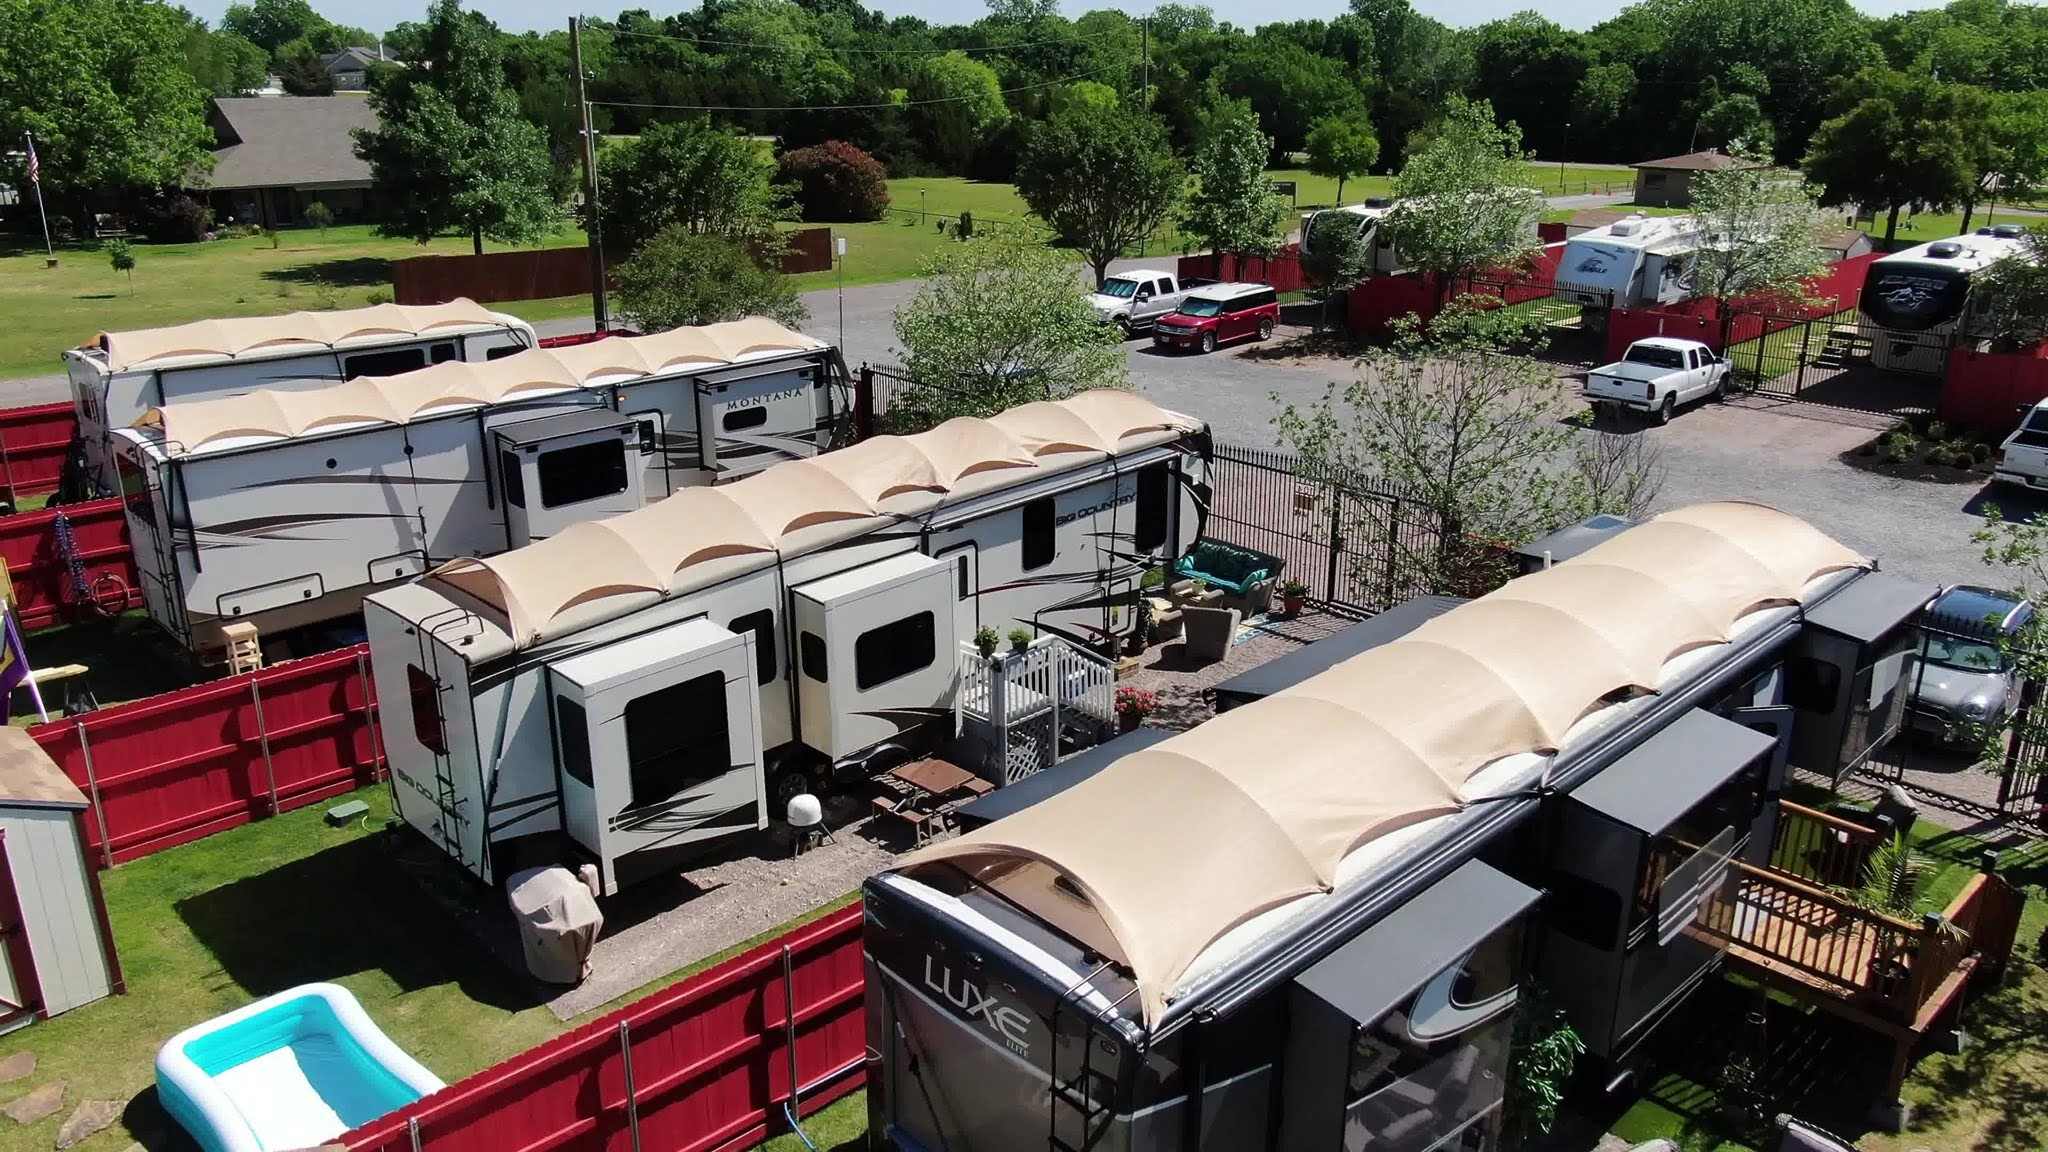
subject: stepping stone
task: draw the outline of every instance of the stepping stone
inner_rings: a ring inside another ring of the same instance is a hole
[[[109,1126],[120,1117],[125,1107],[125,1102],[114,1100],[87,1100],[79,1105],[59,1130],[54,1147],[59,1150],[68,1149]]]
[[[0,1061],[0,1083],[14,1082],[33,1074],[37,1065],[37,1058],[33,1051],[24,1050],[16,1053]]]
[[[35,1089],[0,1110],[19,1124],[31,1124],[56,1113],[62,1104],[66,1086],[61,1082],[55,1082]]]

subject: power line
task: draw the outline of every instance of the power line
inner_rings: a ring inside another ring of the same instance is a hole
[[[876,110],[945,104],[981,99],[981,94],[885,102],[821,105],[752,106],[708,105],[690,105],[644,102],[593,100],[588,102],[594,106],[658,110],[712,112],[804,112]],[[1110,65],[1061,78],[997,90],[1003,96],[1070,83],[1119,69],[1122,65]]]
[[[1087,37],[1051,38],[975,47],[947,48],[909,48],[843,47],[819,44],[814,51],[823,52],[881,55],[942,55],[957,51],[966,54],[998,52],[1048,45],[1087,45],[1118,35],[1115,31]],[[815,49],[771,42],[732,40],[616,28],[607,28],[601,30],[620,36],[802,54],[808,54]]]

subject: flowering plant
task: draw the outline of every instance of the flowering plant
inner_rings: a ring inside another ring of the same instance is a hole
[[[1115,710],[1120,714],[1148,715],[1156,708],[1157,700],[1155,693],[1130,686],[1117,687],[1115,694]]]

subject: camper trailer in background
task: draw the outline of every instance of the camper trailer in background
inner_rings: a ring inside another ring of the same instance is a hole
[[[1558,996],[1608,1081],[1636,1061],[1646,1039],[1722,961],[1733,875],[1769,843],[1772,802],[1791,762],[1832,774],[1902,722],[1899,674],[1927,588],[1890,577],[1803,522],[1754,504],[1705,504],[1671,511],[1472,602],[1425,604],[1336,664],[1269,685],[1189,733],[1129,741],[1132,751],[1069,779],[1063,766],[1032,779],[1033,802],[908,857],[864,886],[870,1130],[892,1152],[1014,1152],[1212,1148],[1306,1152],[1497,1148],[1514,1021],[1534,980]]]
[[[1972,277],[2003,257],[2021,255],[2027,250],[2020,225],[1997,225],[1971,234],[1931,242],[1882,257],[1870,265],[1859,301],[1859,311],[1882,332],[1871,332],[1868,351],[1873,366],[1885,370],[1936,375],[1944,369],[1949,346],[1960,332],[1966,332],[1977,302],[1972,293]]]
[[[1304,256],[1313,253],[1313,236],[1318,220],[1332,216],[1355,220],[1358,233],[1372,248],[1373,255],[1372,270],[1373,274],[1389,274],[1398,271],[1400,267],[1390,231],[1381,227],[1390,207],[1390,201],[1374,197],[1362,204],[1343,206],[1304,213],[1300,225],[1300,251]]]
[[[1556,271],[1557,296],[1591,309],[1604,310],[1608,307],[1642,307],[1684,299],[1694,293],[1693,256],[1708,238],[1704,224],[1693,216],[1660,217],[1632,215],[1602,227],[1586,231],[1569,239]]]
[[[194,652],[217,648],[224,623],[252,622],[265,637],[355,614],[368,591],[418,576],[440,560],[502,552],[556,534],[572,523],[627,512],[682,489],[731,479],[830,448],[846,424],[844,368],[832,348],[766,320],[753,320],[527,352],[482,362],[447,362],[403,375],[338,383],[318,391],[252,393],[164,404],[111,437],[147,611]]]
[[[395,375],[448,361],[482,362],[536,347],[535,333],[527,323],[460,298],[447,304],[423,306],[379,305],[359,309],[200,321],[178,326],[100,334],[90,345],[64,353],[84,465],[82,487],[106,495],[119,490],[109,437],[153,408],[172,402],[264,389],[307,390],[354,378]]]
[[[373,593],[363,606],[399,815],[487,884],[528,863],[596,863],[607,892],[661,872],[729,837],[759,828],[794,795],[888,766],[953,735],[966,681],[989,666],[972,644],[978,628],[1030,630],[1074,656],[1040,691],[1063,702],[1108,697],[1115,670],[1092,651],[1132,629],[1142,574],[1181,555],[1200,534],[1209,441],[1201,423],[1124,392],[1093,392],[1060,401],[1028,404],[986,420],[958,418],[917,436],[878,438],[717,487],[688,489],[625,516],[578,524],[517,551],[440,565],[421,580]]]

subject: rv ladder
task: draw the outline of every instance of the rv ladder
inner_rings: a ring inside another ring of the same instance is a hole
[[[1058,1068],[1060,1010],[1071,1000],[1077,1000],[1083,989],[1092,988],[1093,980],[1112,965],[1106,961],[1055,1001],[1049,1023],[1049,1149],[1053,1152],[1091,1152],[1111,1127],[1115,1114],[1116,1070],[1111,1070],[1111,1087],[1104,1102],[1096,1102],[1097,1077],[1092,1064],[1097,1026],[1114,1017],[1117,1008],[1137,989],[1135,985],[1115,1002],[1092,1014],[1082,1012],[1082,1065],[1071,1081],[1061,1081]],[[1078,1120],[1079,1144],[1072,1144],[1061,1138],[1061,1105],[1071,1109]]]
[[[433,799],[437,810],[433,823],[433,833],[443,849],[452,855],[457,863],[466,867],[468,863],[464,858],[460,827],[462,801],[459,796],[451,772],[452,758],[446,751],[445,724],[443,720],[443,750],[429,749],[433,759],[434,787]],[[419,666],[427,671],[434,684],[437,715],[446,716],[440,699],[446,685],[439,673],[437,650],[429,646],[426,639],[427,622],[423,622],[416,630]]]

